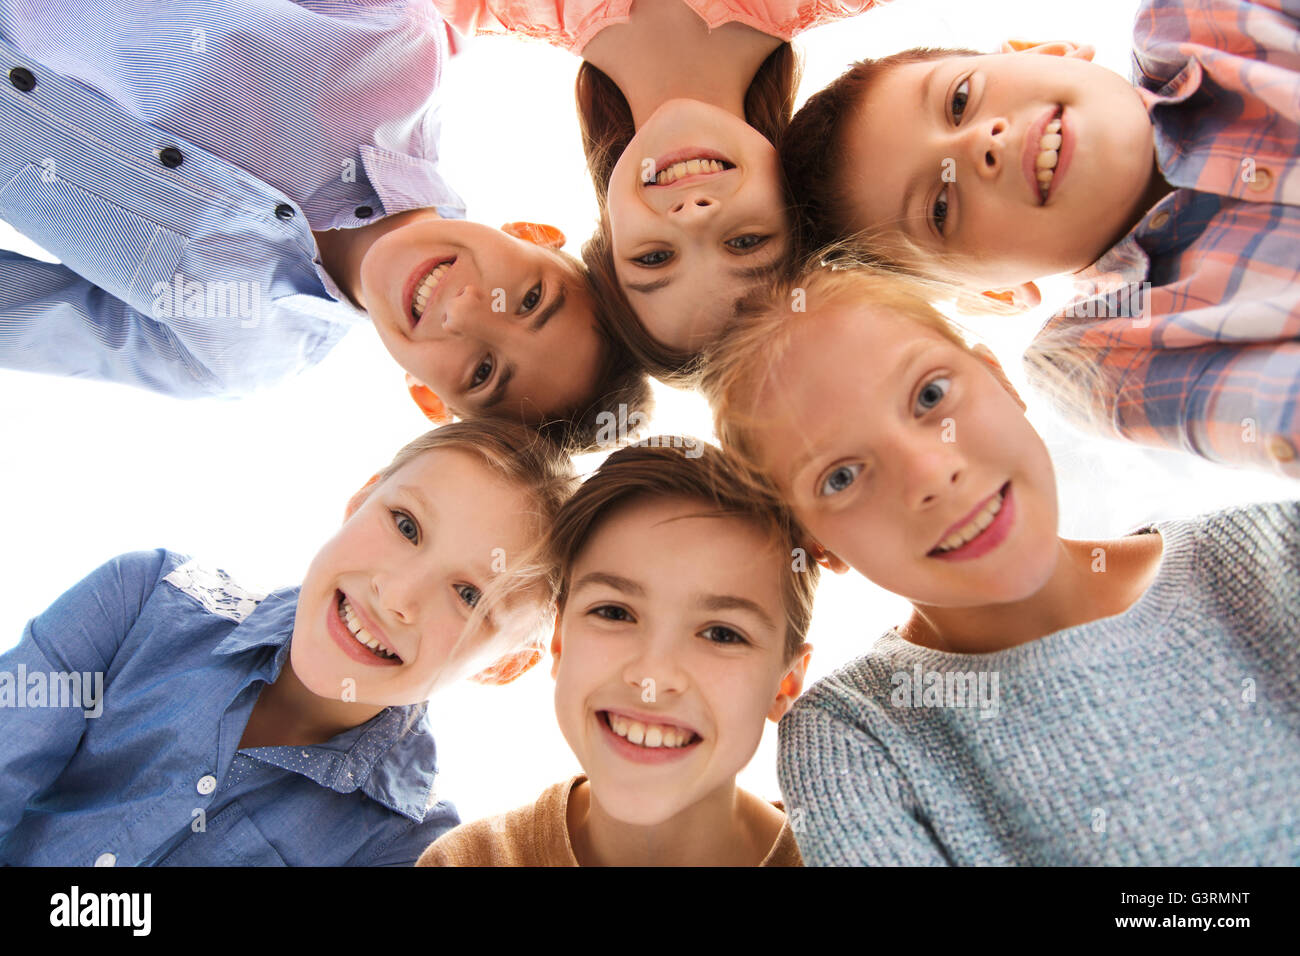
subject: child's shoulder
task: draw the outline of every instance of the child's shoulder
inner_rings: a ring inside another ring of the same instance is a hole
[[[582,776],[551,785],[534,803],[498,815],[459,825],[431,844],[420,856],[416,866],[539,866],[576,865],[568,839],[566,813],[569,793]]]

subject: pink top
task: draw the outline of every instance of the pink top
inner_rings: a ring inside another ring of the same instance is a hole
[[[445,20],[461,35],[516,33],[538,38],[578,55],[598,32],[609,26],[628,21],[633,0],[435,0],[435,5]],[[713,29],[731,22],[739,22],[785,41],[814,26],[859,14],[876,5],[879,0],[682,0]]]

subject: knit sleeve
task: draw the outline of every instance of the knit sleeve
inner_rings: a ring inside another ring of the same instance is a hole
[[[917,810],[909,785],[878,741],[866,729],[846,721],[820,701],[805,698],[782,721],[779,728],[778,778],[786,809],[805,866],[852,866],[877,865],[940,866],[952,864]]]

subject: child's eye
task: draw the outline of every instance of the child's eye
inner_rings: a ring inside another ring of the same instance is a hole
[[[700,633],[712,642],[719,644],[744,644],[748,643],[742,634],[731,628],[720,625],[714,625]]]
[[[406,538],[413,543],[418,543],[419,535],[419,526],[408,514],[395,510],[389,512],[393,516],[395,526],[399,532]]]
[[[964,80],[955,90],[952,98],[951,105],[952,116],[955,123],[959,123],[967,104],[969,96],[969,80]]]
[[[940,235],[943,235],[948,213],[948,198],[947,200],[948,187],[944,186],[940,193],[936,198],[932,211],[932,221]]]
[[[728,240],[724,243],[735,250],[746,251],[757,247],[766,242],[769,237],[753,234],[749,234]]]
[[[525,296],[522,301],[518,314],[524,314],[534,309],[539,303],[543,296],[543,290],[542,285],[539,281]]]
[[[490,356],[485,358],[476,368],[470,383],[470,389],[477,387],[487,380],[491,375],[494,365]]]
[[[851,486],[863,469],[863,465],[859,462],[854,464],[838,466],[825,476],[818,491],[819,496],[828,497],[839,493]]]
[[[482,592],[476,587],[472,585],[456,585],[455,589],[458,595],[465,604],[471,608],[476,607],[482,596]]]
[[[592,609],[589,613],[605,620],[631,622],[633,619],[629,612],[624,608],[614,605],[602,605]]]
[[[673,254],[670,250],[658,250],[633,258],[632,261],[637,264],[648,267],[655,267],[664,264],[672,258]]]
[[[946,377],[941,377],[932,380],[922,387],[917,396],[916,407],[920,413],[931,410],[940,404],[951,388],[951,380]]]

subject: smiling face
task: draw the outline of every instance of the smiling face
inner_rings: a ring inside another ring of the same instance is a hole
[[[898,229],[928,257],[970,257],[952,267],[963,281],[984,290],[1005,287],[1087,267],[1124,235],[1145,211],[1143,201],[1155,175],[1153,130],[1139,93],[1122,77],[1085,59],[1025,52],[911,63],[887,69],[862,99],[845,129],[846,167],[842,175],[843,191],[857,229]]]
[[[786,633],[780,574],[786,569],[784,554],[757,525],[743,519],[720,516],[703,502],[684,498],[658,498],[629,503],[610,515],[594,532],[570,569],[570,584],[555,641],[556,710],[561,729],[590,780],[593,795],[607,815],[633,825],[654,825],[731,786],[758,746],[765,716],[777,720],[788,706],[781,683],[791,669],[785,654]]]
[[[714,340],[737,300],[775,271],[790,249],[790,228],[776,150],[763,135],[726,110],[693,100],[669,100],[647,119],[624,151],[610,177],[607,200],[611,244],[619,282],[649,335],[662,346],[681,352],[696,352]]]
[[[920,322],[875,308],[841,304],[801,319],[755,411],[763,423],[755,436],[756,452],[803,526],[819,542],[873,582],[916,603],[941,607],[975,607],[1023,599],[1037,592],[1048,580],[1057,562],[1057,502],[1053,469],[1044,444],[1026,419],[1016,397],[985,361]]]
[[[539,533],[528,494],[509,484],[470,453],[442,447],[422,454],[364,493],[340,530],[316,554],[302,584],[291,647],[292,669],[314,694],[338,700],[350,678],[357,702],[382,706],[409,704],[427,699],[434,689],[462,676],[489,651],[490,635],[481,631],[461,644],[460,635],[476,603],[493,578],[493,549],[502,548],[507,555],[523,553]]]
[[[401,366],[426,385],[462,417],[487,414],[534,423],[543,418],[566,414],[592,396],[604,356],[592,301],[581,280],[556,254],[480,223],[418,218],[384,235],[370,247],[360,267],[362,299],[384,345]]]

